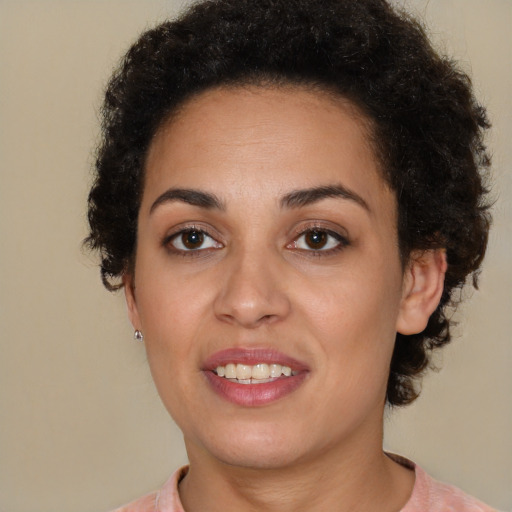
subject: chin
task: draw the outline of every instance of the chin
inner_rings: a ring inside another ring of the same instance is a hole
[[[267,449],[256,448],[244,446],[239,450],[232,450],[221,451],[219,447],[216,447],[216,453],[212,453],[218,460],[228,465],[246,469],[252,469],[256,470],[265,469],[269,470],[274,469],[281,469],[295,465],[297,460],[297,451],[287,447],[282,447],[278,450]]]
[[[250,469],[272,469],[283,468],[296,462],[304,449],[304,443],[291,437],[289,431],[285,435],[286,429],[279,432],[275,432],[276,424],[272,428],[255,430],[254,426],[248,431],[242,431],[243,426],[226,431],[227,435],[213,435],[207,441],[202,443],[205,450],[218,460],[228,465]]]

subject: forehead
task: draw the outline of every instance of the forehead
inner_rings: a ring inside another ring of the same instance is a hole
[[[257,85],[235,86],[223,86],[207,90],[193,96],[177,107],[156,133],[152,145],[164,134],[174,129],[193,128],[194,123],[210,127],[223,127],[225,135],[226,122],[235,121],[240,124],[243,118],[246,124],[266,123],[269,127],[277,122],[283,135],[284,121],[289,120],[288,130],[294,124],[297,129],[308,130],[319,134],[337,126],[340,116],[349,118],[360,133],[370,149],[373,136],[372,120],[354,103],[337,93],[314,86],[305,86],[284,84],[273,86]],[[221,135],[221,132],[211,132],[210,135]],[[237,130],[242,127],[237,125]]]
[[[270,87],[245,87],[224,87],[206,91],[189,100],[163,124],[152,141],[146,163],[146,188],[173,186],[194,187],[202,184],[221,194],[249,188],[269,191],[269,187],[277,194],[285,194],[295,182],[298,188],[340,183],[361,190],[378,187],[386,188],[371,141],[371,121],[352,103],[343,97],[310,88],[290,86]]]

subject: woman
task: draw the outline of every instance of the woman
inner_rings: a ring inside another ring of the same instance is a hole
[[[119,510],[125,511],[308,510],[365,511],[492,510],[456,489],[434,481],[411,462],[382,452],[384,404],[405,405],[417,398],[416,380],[428,366],[431,351],[450,341],[449,322],[444,311],[469,276],[475,281],[486,248],[489,219],[484,176],[490,162],[481,138],[488,125],[484,110],[474,100],[468,78],[433,51],[420,26],[381,0],[299,0],[222,0],[200,3],[174,22],[167,22],[140,36],[109,84],[103,111],[103,138],[96,165],[97,177],[89,198],[90,246],[100,251],[103,281],[109,290],[124,288],[135,337],[145,343],[152,374],[163,402],[183,432],[191,466],[178,471],[161,490]]]

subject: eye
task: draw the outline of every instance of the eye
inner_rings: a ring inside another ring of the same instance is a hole
[[[202,230],[196,229],[186,229],[175,234],[170,238],[168,243],[175,249],[178,251],[188,252],[214,248],[222,248],[222,244],[218,242]]]
[[[348,244],[347,240],[339,234],[329,230],[317,228],[313,229],[309,229],[301,234],[301,235],[293,241],[292,248],[307,251],[320,251],[325,252],[339,248],[341,248]]]

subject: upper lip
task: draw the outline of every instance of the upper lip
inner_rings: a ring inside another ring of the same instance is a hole
[[[268,348],[229,348],[215,353],[208,357],[203,366],[203,370],[210,371],[215,369],[220,366],[224,366],[230,363],[238,364],[255,365],[261,363],[271,364],[274,363],[289,367],[295,371],[304,371],[308,370],[307,365],[293,358],[274,349]]]

